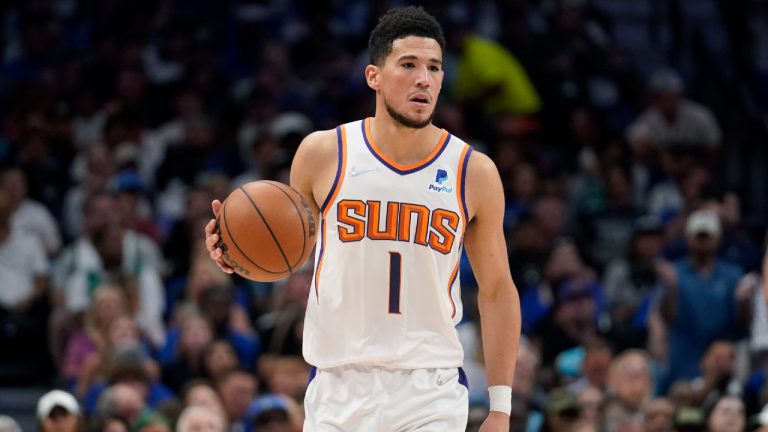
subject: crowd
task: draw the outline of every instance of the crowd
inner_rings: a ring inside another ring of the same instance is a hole
[[[257,283],[220,272],[205,251],[203,228],[212,216],[210,201],[225,198],[234,186],[260,178],[285,181],[296,146],[307,133],[363,117],[373,112],[373,95],[364,82],[367,35],[377,16],[398,2],[211,0],[16,0],[0,5],[0,384],[57,387],[39,400],[37,414],[42,431],[66,422],[73,430],[124,431],[216,430],[221,431],[300,431],[301,402],[311,368],[301,358],[303,317],[312,276],[311,264],[277,284]],[[545,0],[421,1],[444,25],[448,42],[443,90],[434,122],[494,158],[506,186],[505,227],[512,273],[522,301],[523,333],[513,391],[512,431],[768,431],[768,293],[766,243],[768,182],[754,170],[768,163],[764,149],[768,120],[768,9],[766,1]],[[469,430],[477,430],[488,404],[471,267],[463,262],[461,276],[466,318],[457,328],[465,349],[471,408]],[[0,417],[0,431],[13,430],[13,419]]]

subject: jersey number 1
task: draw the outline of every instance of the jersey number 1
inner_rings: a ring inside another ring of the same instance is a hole
[[[389,313],[396,314],[400,314],[401,269],[401,253],[389,251],[390,258],[389,281]]]

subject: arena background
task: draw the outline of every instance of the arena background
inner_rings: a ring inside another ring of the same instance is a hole
[[[84,430],[102,430],[99,422],[111,416],[126,417],[133,430],[163,430],[188,402],[181,393],[192,380],[207,378],[218,394],[233,430],[297,430],[308,369],[300,357],[302,318],[312,271],[307,269],[278,284],[260,284],[222,274],[208,260],[202,241],[212,198],[223,199],[234,186],[255,179],[285,180],[294,150],[305,134],[373,114],[373,95],[363,80],[368,33],[381,13],[403,1],[8,0],[0,3],[0,335],[0,410],[28,430],[37,429],[37,399],[51,388],[66,389],[80,400]],[[768,323],[761,278],[768,217],[768,2],[761,0],[460,0],[420,2],[441,21],[448,39],[443,90],[434,122],[495,158],[507,193],[506,231],[512,271],[522,299],[524,332],[515,385],[513,430],[700,430],[706,420],[717,431],[718,400],[727,394],[749,428],[768,425],[768,414],[757,416],[768,400],[765,357]],[[461,266],[466,319],[458,328],[465,345],[471,388],[471,431],[476,429],[487,405],[471,268]],[[718,241],[716,271],[696,274],[688,243],[707,239]],[[664,293],[670,283],[678,285],[678,306],[670,319]]]

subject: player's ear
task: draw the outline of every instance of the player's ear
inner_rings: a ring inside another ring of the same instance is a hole
[[[378,91],[380,87],[380,71],[379,67],[371,64],[369,64],[365,70],[365,74],[367,83],[370,88],[376,91]]]

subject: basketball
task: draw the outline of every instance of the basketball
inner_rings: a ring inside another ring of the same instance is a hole
[[[223,203],[217,218],[217,229],[223,260],[232,267],[237,274],[252,280],[266,282],[281,279],[298,270],[306,260],[313,248],[316,236],[316,225],[312,211],[299,192],[287,185],[274,181],[254,181],[243,185],[233,190]]]

